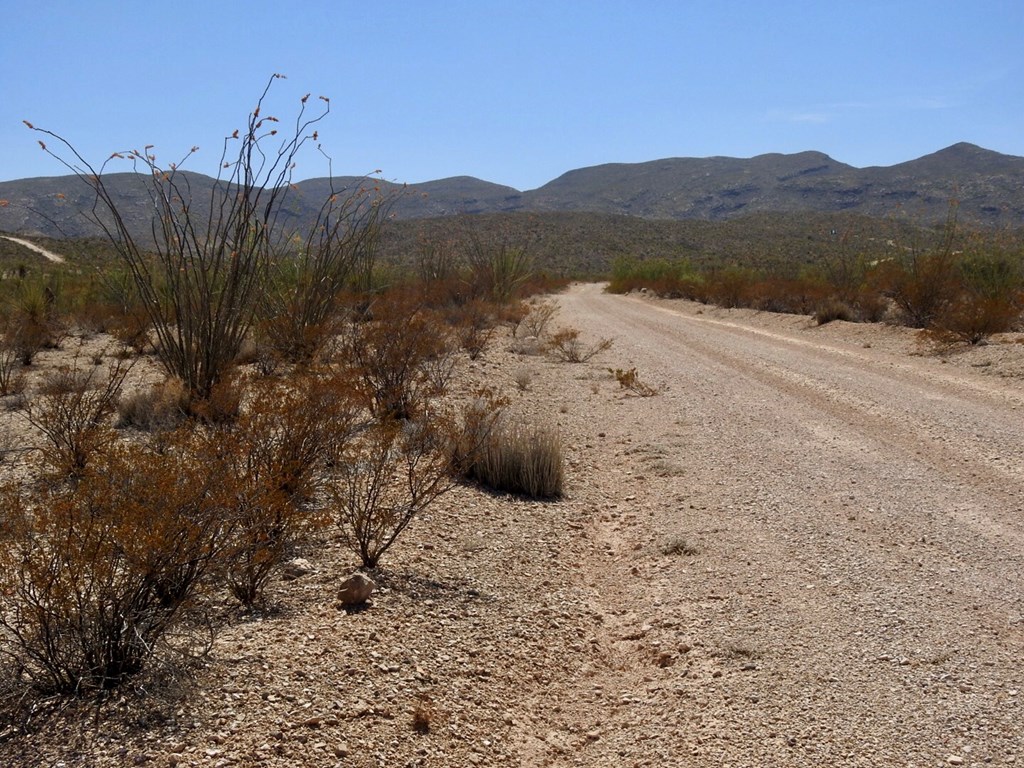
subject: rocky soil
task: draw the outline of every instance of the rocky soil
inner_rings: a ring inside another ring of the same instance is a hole
[[[1009,333],[985,347],[935,352],[906,329],[838,323],[815,327],[809,319],[603,294],[599,286],[579,285],[560,297],[556,324],[577,327],[586,342],[613,337],[613,348],[587,363],[570,364],[509,352],[507,338],[466,371],[461,387],[500,386],[524,420],[558,424],[566,450],[567,498],[543,504],[458,487],[417,520],[383,561],[378,590],[363,611],[339,610],[334,593],[356,562],[329,534],[302,553],[311,571],[272,584],[273,611],[254,618],[229,612],[204,665],[162,690],[109,703],[102,714],[70,707],[36,734],[0,743],[0,764],[63,766],[642,766],[1005,765],[1024,758],[1024,336]],[[659,393],[643,398],[622,389],[607,368],[632,369]]]

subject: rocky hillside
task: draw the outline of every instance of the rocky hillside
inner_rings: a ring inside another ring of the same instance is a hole
[[[455,215],[515,212],[584,212],[634,216],[648,219],[721,221],[759,213],[843,212],[883,218],[901,210],[924,223],[943,219],[953,198],[960,202],[960,219],[993,227],[1019,227],[1024,217],[1024,158],[1005,155],[963,142],[915,160],[888,167],[854,168],[819,152],[762,155],[752,158],[671,158],[636,164],[607,164],[570,171],[540,188],[526,192],[465,176],[406,186],[345,176],[334,180],[334,189],[354,190],[369,182],[398,197],[392,212],[401,220]],[[0,231],[61,237],[95,235],[98,229],[81,214],[91,208],[91,189],[72,176],[0,182]],[[141,233],[149,232],[151,205],[140,178],[132,174],[112,174],[105,179],[122,205],[122,215]],[[309,220],[331,187],[328,179],[314,179],[297,183],[287,205],[294,224]],[[186,175],[196,203],[208,202],[212,179],[192,173]]]

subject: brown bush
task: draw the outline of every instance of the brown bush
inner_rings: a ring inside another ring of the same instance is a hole
[[[569,328],[560,330],[552,335],[547,345],[550,352],[558,359],[564,362],[575,363],[587,362],[598,354],[612,347],[612,339],[602,339],[591,345],[585,345],[579,338],[579,330]]]
[[[401,422],[393,419],[376,421],[356,437],[350,445],[345,459],[333,476],[330,489],[342,541],[360,558],[363,567],[375,568],[381,558],[418,514],[453,485],[451,444],[453,439],[447,425],[429,417],[416,421]]]
[[[238,468],[250,482],[283,492],[288,498],[303,501],[313,497],[317,490],[315,483],[317,471],[339,461],[349,440],[361,427],[359,420],[362,415],[357,394],[349,382],[340,376],[321,376],[309,374],[283,382],[262,382],[253,386],[249,405],[231,433],[243,465]]]
[[[373,413],[382,418],[412,419],[422,408],[424,403],[435,391],[425,368],[426,363],[443,355],[448,336],[440,328],[440,320],[434,313],[423,308],[415,297],[408,294],[394,294],[377,299],[370,307],[371,317],[363,321],[350,323],[340,341],[339,356],[348,367],[348,372]]]
[[[173,430],[180,426],[189,413],[189,405],[188,394],[179,379],[169,378],[144,390],[122,397],[118,405],[118,420],[117,424],[118,428],[133,427],[147,432]]]
[[[1021,315],[1021,304],[1006,296],[981,296],[968,294],[961,296],[947,305],[928,330],[929,335],[941,342],[948,343],[958,342],[976,345],[984,341],[994,334],[1013,330]]]
[[[558,311],[558,306],[551,302],[539,302],[529,305],[529,310],[519,323],[516,332],[516,337],[534,337],[539,339],[544,336],[551,322]]]
[[[494,307],[486,302],[477,299],[467,303],[450,312],[450,321],[453,323],[460,347],[468,354],[471,360],[477,360],[483,353],[495,334],[495,327],[497,320],[494,313]]]
[[[268,580],[293,553],[301,536],[318,519],[307,502],[316,494],[319,478],[342,459],[343,450],[355,430],[359,413],[351,387],[339,379],[309,376],[285,382],[262,381],[253,387],[249,406],[231,429],[212,431],[206,451],[214,454],[225,467],[220,493],[225,508],[231,510],[232,532],[225,555],[225,579],[232,594],[249,609],[261,600]]]
[[[135,304],[125,307],[120,307],[108,317],[106,323],[109,333],[122,344],[125,349],[130,349],[139,354],[143,354],[150,343],[150,334],[152,325],[148,312],[140,305]]]
[[[947,252],[913,254],[902,263],[890,262],[881,268],[878,276],[882,281],[886,292],[897,305],[903,324],[916,328],[927,328],[937,318],[942,315],[961,292],[962,288],[953,255]]]
[[[754,289],[755,279],[754,275],[748,270],[733,267],[729,267],[719,271],[711,273],[706,276],[707,291],[711,301],[725,308],[731,308],[751,306]]]
[[[649,397],[657,394],[658,390],[642,381],[635,367],[627,370],[619,369],[608,369],[609,373],[617,380],[621,389],[643,397]]]
[[[838,320],[852,322],[858,319],[855,311],[846,304],[838,299],[832,298],[821,303],[816,309],[814,315],[814,319],[817,325],[823,325]]]
[[[38,690],[82,695],[111,689],[139,673],[154,655],[163,656],[170,631],[181,628],[190,640],[196,640],[183,621],[221,549],[227,515],[213,503],[212,490],[219,480],[218,467],[192,461],[187,451],[173,450],[160,455],[135,447],[98,453],[76,483],[49,485],[35,491],[30,501],[16,488],[8,486],[3,495],[6,540],[0,550],[0,651],[20,672],[20,678]]]
[[[84,471],[92,455],[114,441],[114,434],[107,421],[117,407],[123,382],[131,366],[118,359],[108,370],[105,381],[96,382],[98,368],[94,367],[84,371],[75,366],[47,374],[37,395],[29,403],[26,413],[27,420],[43,434],[45,441],[41,448],[43,459],[58,475],[77,476]]]
[[[204,397],[200,397],[194,393],[189,396],[189,416],[207,425],[223,425],[235,422],[240,415],[245,392],[245,381],[236,373],[232,372],[223,376],[212,385]]]

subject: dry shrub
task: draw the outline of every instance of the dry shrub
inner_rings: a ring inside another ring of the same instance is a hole
[[[0,464],[5,463],[10,455],[17,449],[17,444],[11,432],[10,428],[6,423],[0,426]]]
[[[168,636],[181,630],[186,639],[194,640],[185,619],[206,575],[220,554],[227,516],[214,502],[213,489],[219,481],[218,467],[193,461],[184,445],[161,454],[139,449],[114,449],[97,455],[75,483],[54,484],[35,491],[30,501],[13,486],[4,491],[6,539],[0,550],[0,651],[17,668],[19,682],[45,692],[88,694],[114,688],[140,672],[154,655],[164,655]]]
[[[225,554],[224,578],[231,593],[244,607],[252,609],[262,599],[267,582],[290,554],[296,530],[303,517],[301,508],[292,503],[285,493],[262,486],[249,486],[230,475],[221,485],[221,493],[226,505],[231,511],[233,530]]]
[[[505,402],[483,390],[474,404],[459,417],[433,410],[425,410],[412,420],[378,419],[362,425],[347,443],[326,484],[342,540],[359,558],[364,568],[375,568],[384,554],[397,540],[417,515],[448,490],[476,464],[485,449]]]
[[[817,325],[823,325],[838,320],[850,322],[854,322],[858,319],[856,313],[845,303],[835,298],[831,298],[819,304],[814,313],[814,319]]]
[[[152,324],[146,308],[138,304],[133,304],[118,309],[110,315],[106,322],[107,329],[112,336],[123,345],[123,349],[129,349],[138,354],[143,354],[150,343],[150,335]]]
[[[394,295],[379,298],[371,307],[372,317],[364,321],[350,323],[341,340],[339,354],[350,365],[349,373],[373,413],[382,418],[408,419],[413,417],[421,410],[426,399],[434,393],[434,387],[425,369],[429,362],[445,355],[448,337],[441,329],[439,317],[424,308],[410,295]]]
[[[938,252],[925,254],[913,253],[902,261],[889,261],[878,268],[876,277],[886,294],[891,297],[899,311],[902,323],[913,328],[927,328],[943,313],[960,292],[961,283],[955,258],[948,249]]]
[[[479,438],[480,448],[460,463],[459,469],[467,479],[472,479],[493,490],[541,499],[558,498],[563,494],[564,466],[561,439],[555,430],[549,427],[512,424],[502,417],[487,424],[486,432]]]
[[[96,382],[98,367],[83,371],[74,366],[50,373],[45,378],[36,397],[30,402],[25,416],[46,438],[41,450],[44,461],[59,475],[77,476],[84,471],[92,455],[114,441],[114,434],[108,423],[108,419],[116,410],[123,382],[131,366],[117,359],[108,369],[105,381]]]
[[[21,368],[20,356],[15,345],[9,342],[5,335],[0,335],[0,397],[24,392],[25,386],[25,378]]]
[[[532,379],[532,374],[527,368],[518,368],[513,375],[513,379],[517,387],[521,391],[525,391],[529,389]]]
[[[451,320],[455,328],[460,347],[469,354],[470,359],[477,360],[483,353],[495,334],[496,319],[493,312],[493,307],[484,301],[477,299],[466,303],[452,313]]]
[[[301,535],[316,518],[307,502],[316,494],[318,477],[337,463],[354,430],[359,411],[350,387],[338,379],[307,376],[286,382],[262,382],[253,387],[251,403],[231,429],[213,431],[208,448],[226,466],[221,491],[224,507],[231,510],[232,534],[226,552],[225,578],[231,593],[248,609],[261,600],[268,580],[293,553]]]
[[[701,553],[699,546],[684,536],[673,536],[666,541],[661,545],[660,550],[663,555],[673,555],[694,556]]]
[[[432,418],[424,418],[418,421],[377,420],[351,441],[344,461],[333,476],[330,488],[342,541],[360,558],[363,567],[375,569],[380,559],[417,515],[439,496],[452,487],[452,434],[448,426]]]
[[[122,397],[118,407],[118,420],[117,424],[118,428],[132,427],[148,432],[172,430],[178,427],[187,417],[189,410],[188,394],[180,381],[175,378],[169,378],[146,389]]]
[[[984,341],[994,334],[1006,332],[1012,329],[1020,318],[1020,305],[1008,296],[986,296],[964,295],[949,304],[928,330],[929,335],[941,343],[953,343],[957,342],[976,345]]]
[[[411,724],[414,731],[419,734],[424,735],[430,732],[438,717],[437,710],[431,698],[425,695],[418,696],[418,698],[412,712],[412,719]]]
[[[712,302],[724,308],[732,308],[750,306],[755,292],[756,277],[750,270],[734,267],[727,268],[708,274],[706,278],[708,296]]]
[[[439,395],[447,392],[456,371],[458,360],[458,346],[450,334],[439,328],[438,342],[433,353],[422,361],[421,370],[426,379],[429,392],[434,395]]]
[[[244,462],[243,472],[250,481],[283,492],[290,498],[302,501],[313,497],[317,490],[314,481],[317,470],[339,460],[347,443],[359,427],[358,420],[361,414],[356,393],[348,381],[338,376],[324,377],[306,374],[285,382],[263,382],[253,386],[249,405],[232,433]]]
[[[240,415],[245,392],[244,382],[240,376],[230,372],[211,385],[206,396],[199,397],[193,393],[190,397],[188,408],[190,416],[202,423],[209,425],[224,425],[234,423]]]
[[[551,302],[539,302],[529,306],[529,311],[521,320],[516,330],[516,336],[540,338],[545,334],[549,325],[558,311],[558,306]]]
[[[642,397],[649,397],[657,394],[658,390],[642,381],[635,367],[627,370],[619,369],[608,369],[609,373],[617,380],[621,389],[633,393]]]
[[[748,298],[749,306],[762,311],[798,314],[809,314],[824,301],[829,291],[828,286],[821,281],[810,277],[786,277],[774,275],[765,275],[752,282]]]
[[[612,339],[602,339],[591,345],[584,344],[579,338],[579,330],[570,328],[560,330],[551,336],[547,346],[551,353],[558,359],[564,362],[575,363],[587,362],[598,354],[607,350],[612,346]]]

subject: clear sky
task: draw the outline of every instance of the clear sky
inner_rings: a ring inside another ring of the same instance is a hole
[[[534,188],[574,168],[610,162],[637,162],[667,157],[737,156],[816,149],[855,166],[892,165],[965,140],[1004,153],[1024,156],[1024,0],[746,0],[540,0],[307,0],[300,2],[161,0],[149,3],[102,0],[0,1],[0,180],[63,174],[63,168],[41,152],[23,119],[65,135],[90,161],[99,163],[113,151],[154,144],[160,161],[175,159],[196,143],[201,149],[186,168],[214,174],[223,137],[241,126],[271,73],[287,74],[274,88],[269,110],[282,118],[292,116],[304,92],[331,97],[331,113],[319,129],[337,176],[382,171],[385,178],[409,183],[466,174],[525,190]],[[309,152],[296,170],[296,179],[326,175],[326,164]]]

